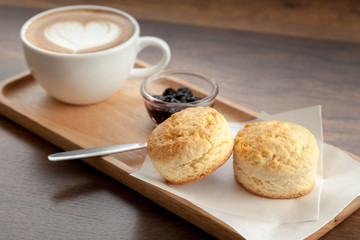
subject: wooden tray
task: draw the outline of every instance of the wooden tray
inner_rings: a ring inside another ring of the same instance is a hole
[[[65,150],[69,150],[127,143],[146,141],[154,126],[145,109],[139,90],[142,79],[128,80],[120,90],[113,96],[101,103],[87,106],[74,106],[61,103],[49,97],[46,93],[34,80],[31,74],[27,72],[4,81],[0,85],[0,113],[57,146]],[[243,239],[236,231],[226,224],[186,200],[133,177],[130,174],[140,168],[146,155],[146,150],[138,150],[136,151],[89,159],[83,161],[117,180],[202,229],[220,239]],[[244,122],[256,118],[257,113],[228,101],[218,96],[214,107],[224,115],[228,121]],[[360,196],[350,204],[335,218],[322,228],[308,238],[316,239],[325,234],[360,207]],[[172,86],[176,88],[187,84],[178,79],[169,79],[167,86]],[[138,66],[145,66],[144,62],[137,61]]]

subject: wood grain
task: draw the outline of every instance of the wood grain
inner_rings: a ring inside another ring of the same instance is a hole
[[[172,59],[169,68],[187,68],[204,72],[214,77],[220,85],[220,95],[238,104],[257,111],[263,110],[272,113],[318,104],[322,104],[325,141],[360,156],[360,123],[360,80],[360,47],[358,43],[359,30],[352,30],[358,27],[358,1],[318,1],[314,3],[307,1],[296,1],[305,6],[292,9],[282,7],[287,1],[272,1],[280,7],[268,9],[261,0],[258,5],[244,4],[232,11],[243,11],[245,17],[238,17],[238,21],[227,12],[221,10],[221,4],[210,2],[216,9],[210,8],[200,14],[185,14],[187,9],[194,13],[199,13],[205,4],[188,1],[156,1],[164,7],[155,8],[150,1],[103,1],[107,5],[115,5],[137,15],[140,20],[143,35],[155,35],[163,38],[169,43],[172,50]],[[56,147],[5,118],[0,116],[0,190],[1,214],[0,239],[47,239],[51,238],[68,239],[170,239],[212,239],[209,235],[123,185],[78,161],[51,164],[46,159],[48,154],[59,151]],[[22,53],[18,33],[23,22],[34,14],[55,4],[64,5],[69,2],[29,1],[0,1],[0,56],[0,79],[5,79],[27,69]],[[358,210],[322,238],[325,239],[360,239],[360,211]],[[156,61],[157,53],[147,49],[140,57],[149,62]],[[174,14],[178,9],[182,16]],[[289,14],[293,18],[287,22]]]
[[[118,8],[128,12],[140,19],[153,20],[202,26],[241,30],[319,39],[326,39],[340,41],[345,41],[360,42],[360,2],[355,0],[332,1],[322,0],[315,1],[307,0],[275,0],[271,1],[263,0],[258,1],[244,0],[188,0],[184,1],[174,0],[167,1],[157,0],[139,0],[135,1],[123,0],[116,1],[108,0],[103,1],[91,0],[57,0],[53,1],[39,0],[14,0],[10,1],[4,0],[0,0],[0,4],[12,6],[30,7],[35,6],[45,9],[67,5],[80,4],[98,4],[110,6]]]

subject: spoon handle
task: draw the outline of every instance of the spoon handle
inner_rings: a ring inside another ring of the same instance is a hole
[[[85,149],[71,151],[67,151],[53,154],[49,155],[48,158],[51,161],[55,161],[72,160],[76,159],[92,157],[101,156],[117,153],[122,152],[145,148],[147,145],[146,141],[145,143],[135,143],[118,145],[101,147]]]

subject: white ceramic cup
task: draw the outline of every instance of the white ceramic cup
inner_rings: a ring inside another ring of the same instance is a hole
[[[46,91],[51,96],[63,102],[80,105],[91,104],[105,100],[116,92],[127,78],[140,78],[149,76],[165,68],[170,59],[170,50],[168,44],[162,39],[155,37],[140,37],[140,28],[138,22],[130,15],[122,11],[108,7],[92,5],[75,5],[52,9],[38,14],[28,20],[22,27],[20,32],[25,58],[33,76],[36,80]],[[114,47],[99,51],[88,53],[71,54],[54,52],[42,49],[29,42],[25,34],[28,27],[31,23],[40,17],[52,13],[72,9],[97,9],[114,12],[123,15],[131,21],[134,27],[134,33],[128,40]],[[150,46],[155,47],[161,50],[162,56],[158,63],[148,68],[134,68],[134,64],[138,54],[143,49]]]

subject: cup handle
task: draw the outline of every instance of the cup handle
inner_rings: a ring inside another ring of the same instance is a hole
[[[159,62],[156,64],[146,68],[133,68],[130,73],[129,78],[140,78],[149,76],[163,69],[169,63],[171,54],[170,49],[167,43],[163,40],[159,38],[155,37],[140,37],[139,40],[139,48],[138,53],[141,51],[145,48],[152,46],[159,48],[161,50],[162,56]]]

